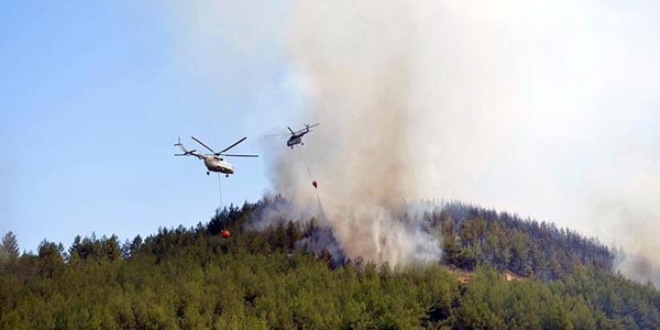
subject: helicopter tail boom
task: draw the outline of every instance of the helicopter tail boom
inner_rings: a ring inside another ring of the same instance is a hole
[[[175,156],[184,156],[195,155],[193,154],[197,151],[195,149],[191,150],[187,150],[184,145],[180,142],[180,137],[179,139],[178,137],[176,145],[175,143],[174,146],[178,146],[182,151],[184,153],[179,154],[175,154]]]

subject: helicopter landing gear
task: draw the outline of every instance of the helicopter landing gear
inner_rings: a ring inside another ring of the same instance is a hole
[[[229,176],[229,174],[224,175],[228,178]]]
[[[208,175],[210,175],[210,172],[208,171],[205,173]]]

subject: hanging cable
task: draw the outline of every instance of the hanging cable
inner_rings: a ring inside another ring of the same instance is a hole
[[[317,183],[314,178],[310,168],[309,165],[304,157],[304,156],[300,147],[298,147],[299,154],[301,159],[305,166],[308,174],[310,178],[315,189],[317,189]],[[320,195],[318,190],[314,190],[317,198],[318,204],[318,214],[323,220],[326,217]]]
[[[320,217],[323,219],[325,219],[326,216],[325,213],[321,199],[318,193],[317,191],[317,193],[318,209]]]
[[[311,172],[310,168],[307,163],[302,153],[302,151],[300,147],[296,148],[298,149],[300,157],[303,162],[305,166],[307,171],[310,178],[310,179],[314,180],[313,176]]]
[[[221,175],[219,174],[217,175],[218,179],[219,194],[220,200],[220,208],[218,209],[222,210],[223,204],[222,192],[221,185]]]

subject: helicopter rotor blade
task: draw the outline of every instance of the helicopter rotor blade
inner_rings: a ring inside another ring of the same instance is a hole
[[[288,130],[292,133],[290,134],[294,134],[297,132],[294,132],[291,128],[287,126]]]
[[[246,140],[246,137],[243,137],[243,138],[226,148],[221,151],[213,154],[218,155],[222,154],[227,151],[234,147],[245,140]]]
[[[198,150],[194,149],[192,150],[190,150],[183,153],[177,154],[173,154],[176,156],[192,156],[196,155],[194,153]]]
[[[191,136],[192,139],[207,149],[213,153],[215,153],[212,149],[202,142],[193,136]]]
[[[259,157],[258,155],[248,154],[222,154],[222,156],[233,157]]]

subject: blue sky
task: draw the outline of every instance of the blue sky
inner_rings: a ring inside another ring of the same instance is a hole
[[[207,177],[202,162],[194,158],[176,158],[172,156],[177,150],[172,146],[178,136],[192,148],[194,143],[188,136],[194,135],[219,150],[246,135],[249,139],[232,152],[262,153],[258,136],[289,124],[291,110],[300,104],[300,98],[287,92],[284,73],[287,65],[277,42],[260,44],[252,56],[222,35],[190,44],[186,29],[186,19],[175,4],[163,2],[69,1],[17,1],[4,3],[0,12],[0,137],[5,149],[0,158],[0,233],[15,232],[22,250],[34,251],[42,240],[61,242],[68,247],[76,235],[117,235],[123,240],[155,233],[160,226],[190,226],[209,220],[220,203],[217,177]],[[270,187],[263,158],[255,159],[229,159],[237,168],[237,174],[222,181],[223,204],[257,201]],[[206,48],[205,41],[213,41],[213,52]],[[213,68],[201,62],[211,60],[215,63]],[[232,30],[232,21],[225,28]]]

